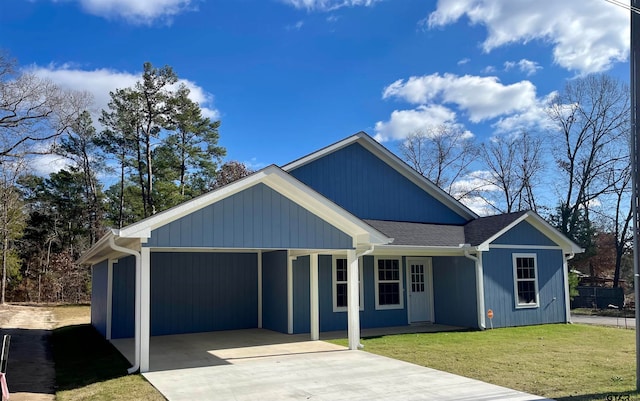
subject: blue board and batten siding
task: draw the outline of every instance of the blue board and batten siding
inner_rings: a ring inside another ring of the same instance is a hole
[[[183,253],[160,252],[151,254],[151,335],[163,335],[252,328],[257,327],[258,309],[257,290],[258,286],[256,253]]]
[[[435,323],[465,327],[478,327],[477,300],[475,262],[465,257],[432,257],[433,273],[434,305]]]
[[[92,266],[91,295],[91,323],[99,333],[106,337],[107,321],[107,302],[108,280],[108,263],[106,259],[105,261]]]
[[[288,332],[288,320],[287,315],[288,311],[287,298],[287,251],[273,251],[262,253],[262,307],[263,313],[262,320],[263,328],[284,333]]]
[[[349,249],[354,245],[351,237],[264,184],[260,183],[158,228],[154,230],[145,247],[179,247],[196,248],[200,247],[264,249]]]
[[[120,259],[113,265],[112,306],[112,337],[113,339],[134,337],[135,328],[135,259],[132,255]]]
[[[363,293],[364,310],[360,310],[360,323],[362,328],[371,328],[407,325],[407,312],[405,308],[399,309],[375,310],[375,293],[374,260],[373,256],[366,256],[362,258],[363,267]],[[332,255],[320,255],[318,263],[319,315],[319,328],[321,332],[347,330],[347,311],[333,312],[333,295],[334,291],[332,279]],[[294,333],[308,333],[310,329],[309,276],[309,257],[300,257],[294,264],[293,272],[294,282]],[[406,290],[403,294],[404,304],[406,306]],[[402,279],[404,284],[405,277],[403,268]]]
[[[492,241],[492,244],[508,245],[512,245],[516,244],[521,245],[546,246],[558,246],[558,245],[526,221],[522,221],[501,236]]]
[[[369,219],[448,224],[464,224],[467,220],[446,206],[359,144],[355,143],[289,171],[290,174],[342,207],[362,219]]]
[[[491,244],[509,245],[509,248],[492,248],[487,252],[483,253],[485,308],[493,310],[494,314],[493,327],[504,327],[566,322],[565,287],[563,267],[564,256],[562,249],[549,249],[558,245],[527,222],[523,221],[495,240]],[[513,257],[515,253],[536,255],[537,265],[539,300],[539,306],[534,308],[516,308],[516,300],[513,265]],[[519,249],[515,243],[524,247]],[[545,247],[537,250],[535,246]]]

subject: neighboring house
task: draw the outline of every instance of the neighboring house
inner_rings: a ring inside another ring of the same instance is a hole
[[[481,218],[430,182],[366,134],[361,132],[284,166],[270,166],[247,177],[127,227],[110,232],[82,256],[81,262],[92,265],[92,324],[108,339],[136,337],[136,369],[149,370],[149,336],[236,329],[263,328],[285,333],[308,333],[317,340],[321,331],[348,330],[350,349],[358,348],[361,328],[408,325],[419,321],[482,329],[488,327],[487,310],[493,310],[492,327],[569,322],[567,260],[582,250],[533,212],[520,212]]]

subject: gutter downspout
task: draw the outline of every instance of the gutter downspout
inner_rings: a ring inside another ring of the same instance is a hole
[[[565,308],[566,322],[570,324],[572,323],[570,309],[570,293],[568,271],[568,261],[574,258],[575,254],[576,253],[572,252],[564,257],[564,261],[563,265],[564,275]]]
[[[476,273],[476,282],[477,304],[477,313],[478,325],[481,330],[486,330],[486,323],[484,313],[485,308],[484,299],[484,285],[483,276],[482,253],[481,251],[477,251],[478,256],[474,256],[469,253],[470,247],[468,244],[463,245],[464,249],[464,256],[469,259],[475,261]]]
[[[127,370],[130,375],[138,371],[140,367],[141,335],[141,324],[140,320],[141,314],[141,256],[140,252],[129,249],[115,244],[114,236],[109,236],[109,245],[112,250],[135,256],[135,264],[136,268],[135,279],[135,351],[134,365]]]

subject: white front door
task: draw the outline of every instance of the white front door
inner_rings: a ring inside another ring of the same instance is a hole
[[[407,277],[409,293],[409,323],[416,322],[424,322],[433,321],[433,300],[432,271],[431,258],[407,258]]]

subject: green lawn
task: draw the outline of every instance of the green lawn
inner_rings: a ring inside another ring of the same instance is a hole
[[[135,400],[150,401],[162,401],[166,399],[139,374],[127,375],[127,369],[130,365],[126,359],[89,324],[77,324],[65,325],[65,322],[76,322],[89,312],[87,307],[60,307],[52,307],[56,321],[62,326],[54,330],[52,336],[52,348],[56,370],[56,401],[78,401],[82,400],[113,401]]]
[[[547,397],[567,401],[600,400],[640,400],[640,396],[633,392],[635,387],[635,331],[605,327],[575,324],[571,325],[551,325],[476,331],[395,335],[362,339],[366,351],[457,374]],[[52,338],[58,389],[56,396],[58,401],[95,400],[142,400],[159,401],[165,399],[140,375],[127,375],[128,362],[88,324],[65,325],[64,322],[74,322],[77,314],[89,314],[86,307],[75,308],[54,307],[54,312],[61,327],[55,330]],[[346,346],[347,339],[331,341]]]
[[[396,335],[362,339],[366,351],[445,371],[542,396],[563,400],[600,400],[615,399],[614,395],[623,395],[622,399],[640,399],[635,390],[635,332],[630,330],[574,324],[576,325],[550,325],[463,332],[431,333]],[[346,340],[336,340],[335,343],[346,345]]]

